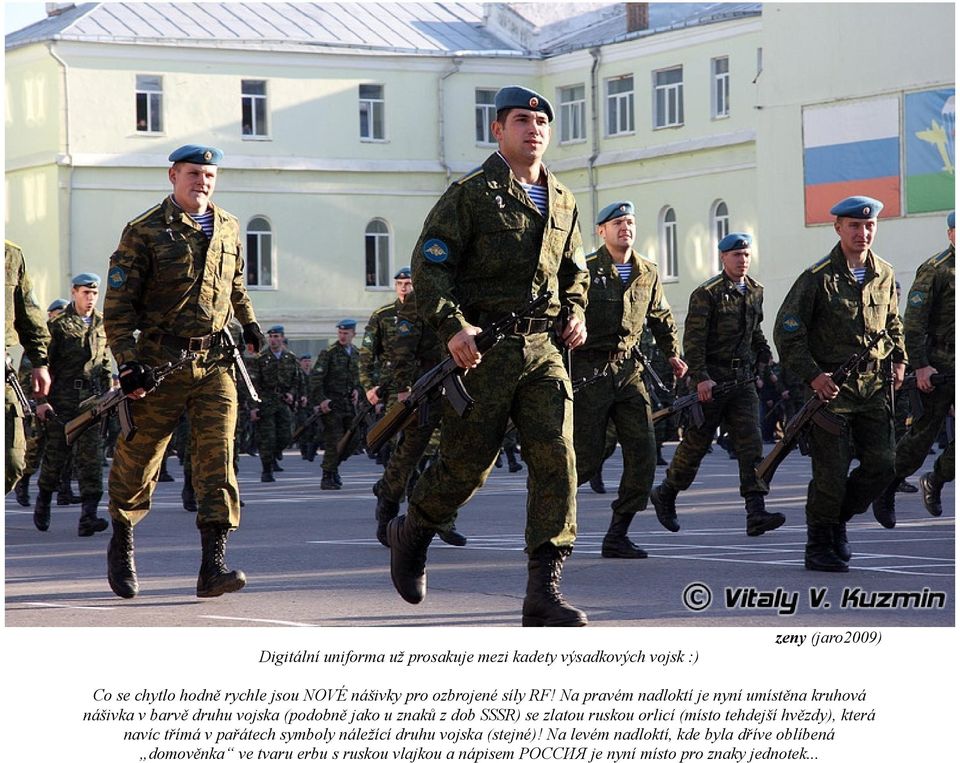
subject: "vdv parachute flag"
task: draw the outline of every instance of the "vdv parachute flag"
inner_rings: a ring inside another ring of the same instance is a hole
[[[906,205],[908,213],[914,213],[953,210],[955,201],[955,89],[949,88],[906,94],[904,98],[904,122],[906,157],[905,166]]]
[[[803,112],[804,175],[805,195],[805,220],[807,224],[830,222],[834,219],[828,212],[837,201],[852,195],[866,195],[882,201],[884,205],[881,217],[901,216],[900,144],[899,129],[899,99],[895,96],[826,106],[807,107]]]

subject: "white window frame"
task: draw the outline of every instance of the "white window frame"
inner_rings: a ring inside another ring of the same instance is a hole
[[[496,146],[497,142],[492,132],[491,125],[496,120],[496,107],[493,99],[496,93],[496,89],[477,87],[475,91],[475,137],[476,145],[485,147]],[[481,102],[480,97],[481,93],[490,98],[488,102]],[[482,130],[482,135],[476,133]]]
[[[389,223],[383,218],[377,217],[369,220],[364,229],[364,266],[365,282],[370,274],[367,258],[369,254],[368,250],[369,240],[374,239],[374,277],[375,283],[365,283],[366,291],[384,291],[392,289],[393,234]],[[376,224],[383,225],[384,231],[370,231],[371,227]],[[381,249],[383,245],[387,248],[384,262]]]
[[[632,74],[627,74],[605,80],[605,103],[606,137],[617,137],[635,134],[635,82]],[[611,84],[630,80],[630,90],[611,94]],[[626,124],[621,127],[625,120]]]
[[[276,265],[276,248],[274,244],[274,235],[272,222],[264,215],[258,214],[251,217],[245,226],[245,277],[247,289],[261,291],[276,291],[278,287],[278,277]],[[254,237],[257,243],[257,269],[251,267],[250,258],[253,252],[253,248],[250,243],[250,237]],[[267,273],[270,283],[263,283],[264,265],[267,261],[269,268]],[[266,226],[266,230],[251,229],[251,225],[261,221]],[[251,283],[252,275],[256,275],[257,283]]]
[[[722,264],[718,250],[719,242],[728,235],[730,231],[729,214],[729,205],[722,199],[717,199],[711,207],[710,222],[710,228],[712,232],[712,247],[714,252],[717,252],[718,269],[722,269]]]
[[[724,119],[730,117],[730,83],[729,56],[722,56],[711,59],[711,115],[713,119]],[[725,71],[717,71],[722,63],[725,67]]]
[[[160,135],[164,133],[163,105],[163,76],[150,74],[135,74],[135,133],[143,135]],[[140,109],[140,96],[144,96],[147,129],[143,130],[139,129]],[[159,89],[154,89],[142,84],[144,79],[156,79],[159,83]],[[156,115],[157,129],[153,129],[151,125]]]
[[[683,82],[683,66],[679,65],[653,71],[653,103],[652,107],[653,129],[661,129],[682,127],[684,123]],[[679,82],[658,84],[658,76],[670,74],[674,72],[680,72]]]
[[[573,85],[558,88],[557,100],[559,105],[560,126],[560,144],[566,144],[582,143],[587,141],[586,128],[586,103],[585,99],[586,87],[584,83]],[[575,91],[579,88],[584,94],[578,98],[568,96],[575,96]]]
[[[359,120],[359,131],[361,142],[386,142],[385,99],[385,86],[381,83],[359,83],[358,88]],[[379,98],[371,97],[364,97],[361,93],[363,87],[372,87],[379,88]],[[367,118],[367,128],[368,134],[364,135],[364,114],[365,110]],[[376,127],[379,116],[380,130],[381,134],[377,135]]]
[[[660,269],[663,282],[675,282],[679,280],[679,262],[676,212],[672,206],[664,206],[659,216],[658,226],[660,250]]]
[[[264,139],[269,137],[268,101],[267,81],[262,79],[242,79],[241,84],[241,134],[243,139],[248,140]],[[244,124],[244,113],[248,108],[251,120],[251,132],[247,133],[243,132]],[[262,85],[264,93],[245,93],[244,88],[248,85]]]

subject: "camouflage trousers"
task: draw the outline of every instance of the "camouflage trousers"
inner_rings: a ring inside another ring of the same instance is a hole
[[[293,431],[293,413],[291,408],[278,399],[269,399],[265,398],[260,407],[258,450],[264,471],[271,471],[275,460],[285,447],[290,444]]]
[[[930,394],[922,394],[924,407],[922,415],[914,419],[912,425],[896,443],[895,469],[897,478],[905,478],[913,474],[922,466],[931,446],[936,440],[954,402],[955,384],[950,384],[935,388]],[[934,470],[943,481],[953,481],[955,475],[954,468],[954,443],[952,439],[947,447],[935,461]]]
[[[233,466],[234,452],[234,436],[237,420],[237,394],[235,382],[226,366],[208,362],[205,352],[200,358],[169,377],[154,391],[141,400],[131,401],[131,409],[137,430],[130,442],[120,437],[109,476],[110,514],[115,520],[134,525],[144,518],[149,510],[163,455],[184,409],[190,422],[190,452],[192,456],[192,480],[198,504],[197,525],[224,525],[236,529],[240,520],[239,491]]]
[[[837,438],[816,425],[809,427],[808,434],[813,477],[807,489],[806,518],[808,526],[829,525],[848,520],[854,513],[863,513],[893,479],[895,462],[894,425],[886,397],[882,390],[865,399],[849,393],[844,388],[828,409],[830,413],[842,419],[847,429]],[[849,472],[854,453],[859,461],[857,468]]]
[[[583,484],[594,477],[612,451],[608,451],[608,428],[612,423],[615,439],[622,445],[623,469],[617,497],[612,503],[614,513],[633,514],[645,509],[654,478],[656,465],[656,444],[650,400],[637,363],[629,358],[624,361],[609,364],[609,375],[580,388],[574,395],[574,436],[578,484]],[[573,377],[582,378],[591,376],[591,364],[585,361],[578,362],[575,352],[573,358]]]
[[[338,468],[337,444],[349,427],[356,414],[353,404],[346,398],[333,398],[331,402],[331,410],[320,418],[323,426],[324,454],[322,465],[323,471],[334,471]]]
[[[5,406],[5,494],[9,493],[19,480],[24,471],[26,441],[24,431],[24,424],[17,405],[7,400]]]
[[[30,476],[37,472],[40,466],[46,446],[46,426],[35,419],[30,426],[25,426],[26,444],[24,471],[24,476]]]
[[[528,470],[526,514],[525,549],[528,554],[546,542],[557,547],[572,547],[576,536],[576,469],[573,445],[573,406],[571,385],[559,353],[546,333],[525,337],[510,335],[485,354],[479,365],[463,377],[465,388],[477,402],[468,416],[460,418],[444,397],[439,456],[417,481],[408,511],[427,527],[442,530],[485,481],[491,471],[510,420],[517,426]]]
[[[702,460],[711,446],[717,428],[723,424],[728,435],[730,446],[737,457],[741,496],[752,494],[766,495],[769,491],[768,486],[756,477],[755,469],[762,459],[762,442],[759,421],[759,401],[755,386],[746,386],[737,389],[710,403],[702,404],[704,422],[702,426],[687,426],[666,472],[666,482],[679,490],[687,490],[695,478]]]
[[[439,401],[431,403],[427,424],[421,427],[417,416],[412,417],[412,421],[403,429],[396,445],[393,449],[378,488],[378,497],[399,503],[403,501],[408,480],[429,446],[434,432],[441,423],[441,407]]]
[[[191,437],[191,430],[189,419],[184,417],[178,426],[180,430],[177,435],[183,439],[183,450],[182,463],[184,482],[192,482],[193,464]],[[232,462],[233,469],[236,476],[239,472],[240,455],[239,442],[241,429],[239,415],[238,416],[234,431],[234,444]]]
[[[103,493],[103,447],[99,426],[89,427],[75,442],[72,447],[67,445],[64,427],[55,422],[47,422],[46,427],[46,443],[37,484],[39,489],[54,491],[58,489],[61,483],[61,477],[70,460],[72,451],[73,461],[82,499],[99,499]],[[79,408],[75,401],[51,396],[50,401],[56,413],[65,423],[79,414]]]

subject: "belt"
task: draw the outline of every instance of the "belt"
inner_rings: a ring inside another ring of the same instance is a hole
[[[521,335],[532,335],[547,332],[553,326],[553,320],[548,318],[521,318],[513,328],[510,333]]]
[[[90,387],[90,381],[85,379],[75,379],[72,383],[73,388],[78,390]]]
[[[600,361],[607,362],[618,362],[627,358],[631,353],[627,350],[604,351],[604,350],[589,349],[577,351],[577,355],[591,362],[596,362]]]
[[[734,358],[727,360],[711,360],[709,358],[706,362],[708,366],[712,366],[721,369],[726,369],[737,370],[746,365],[746,360],[739,358]]]
[[[161,346],[179,351],[196,352],[209,349],[220,344],[220,332],[196,337],[181,337],[176,335],[166,334],[161,334],[159,340]]]

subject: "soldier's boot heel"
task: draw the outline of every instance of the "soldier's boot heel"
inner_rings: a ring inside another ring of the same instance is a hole
[[[564,559],[569,556],[570,550],[558,548],[549,544],[543,544],[532,553],[528,561],[528,582],[522,610],[522,627],[581,627],[587,625],[588,621],[585,613],[566,602],[559,589]]]
[[[387,535],[387,525],[399,512],[399,502],[391,500],[387,498],[378,496],[378,498],[375,515],[377,522],[376,536],[379,542],[384,546],[389,547]]]
[[[521,471],[524,467],[518,461],[516,452],[513,448],[505,450],[507,458],[509,472],[514,473]]]
[[[603,558],[643,559],[648,557],[647,552],[631,541],[627,534],[628,529],[635,515],[634,513],[620,514],[614,512],[608,529],[603,539],[601,553]]]
[[[195,492],[192,483],[192,479],[185,476],[184,483],[181,493],[182,504],[185,511],[196,513],[198,509]]]
[[[886,529],[893,529],[896,524],[895,505],[896,493],[899,482],[899,478],[894,480],[887,486],[882,494],[873,501],[872,507],[874,516],[878,523]]]
[[[924,506],[930,515],[937,517],[942,516],[942,498],[941,500],[942,489],[945,483],[935,471],[923,473],[919,481],[919,486],[921,493]]]
[[[112,591],[121,598],[132,598],[138,594],[139,586],[135,564],[133,526],[113,520],[112,525],[113,531],[107,552],[108,574],[108,582]]]
[[[261,474],[260,482],[275,482],[276,480],[271,469],[264,469]]]
[[[745,504],[747,513],[746,524],[746,534],[750,537],[755,537],[778,528],[784,524],[786,516],[778,512],[766,512],[763,496],[751,494],[746,497]]]
[[[467,545],[468,538],[457,530],[454,524],[451,524],[449,528],[442,530],[436,532],[437,536],[446,544],[459,547]]]
[[[837,556],[844,562],[849,562],[852,556],[851,548],[847,537],[846,522],[840,522],[834,529],[834,550]]]
[[[387,535],[391,556],[391,578],[396,590],[405,601],[412,604],[418,604],[425,598],[427,589],[426,562],[427,551],[435,531],[425,527],[415,518],[408,514],[395,517],[387,524]]]
[[[600,494],[605,494],[607,491],[603,480],[602,469],[598,469],[595,475],[588,481],[593,492]]]
[[[81,498],[73,493],[71,482],[68,480],[63,480],[57,492],[57,506],[63,506],[81,503]]]
[[[337,490],[341,489],[334,479],[333,472],[324,470],[321,482],[321,490]]]
[[[224,560],[228,528],[222,525],[202,525],[200,529],[202,548],[202,560],[197,582],[196,595],[201,598],[210,598],[237,591],[243,588],[246,582],[246,575],[240,570],[233,571],[226,568]]]
[[[34,506],[33,521],[36,528],[41,532],[45,532],[49,529],[51,514],[52,491],[42,488],[38,488],[38,492]]]
[[[23,475],[16,485],[15,492],[15,496],[18,504],[23,507],[30,507],[29,485],[31,477],[30,475]]]
[[[848,572],[849,568],[846,562],[839,557],[834,547],[834,539],[837,529],[835,525],[817,525],[808,527],[808,537],[805,552],[805,568],[809,570],[831,572]]]
[[[78,525],[78,535],[81,537],[89,537],[98,532],[104,531],[110,526],[106,519],[97,516],[97,512],[100,496],[86,496],[83,500],[81,514]]]
[[[671,485],[664,481],[650,492],[650,500],[655,509],[657,518],[662,526],[672,532],[677,532],[680,528],[677,518],[675,501],[678,491]]]

